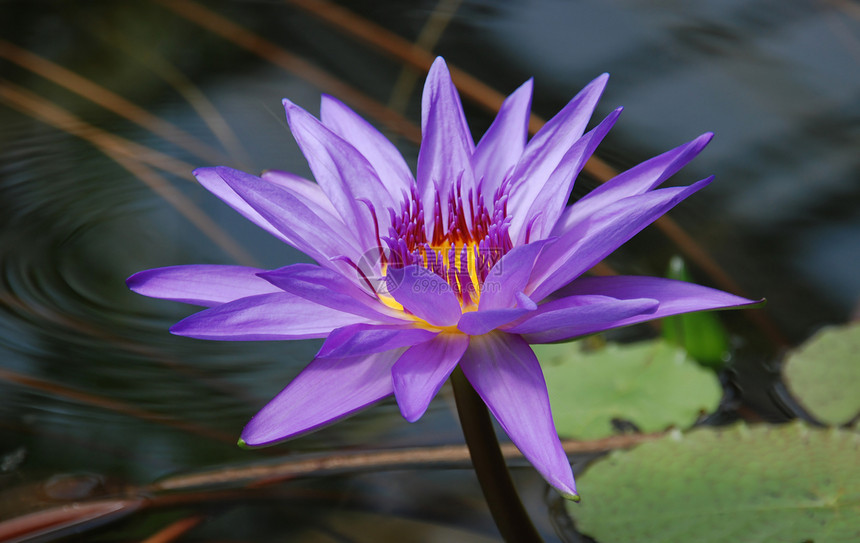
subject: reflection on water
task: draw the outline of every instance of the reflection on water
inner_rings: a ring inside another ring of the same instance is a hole
[[[112,495],[127,485],[144,485],[171,473],[304,451],[458,443],[461,437],[446,400],[437,401],[423,421],[409,426],[391,402],[306,438],[260,452],[240,451],[234,442],[246,420],[296,374],[318,347],[318,342],[218,343],[171,337],[166,329],[191,309],[130,294],[123,279],[137,270],[172,264],[253,262],[264,267],[282,266],[306,258],[262,233],[190,181],[189,169],[215,162],[257,170],[276,168],[310,174],[285,126],[279,100],[284,95],[315,112],[320,92],[336,92],[297,63],[287,71],[158,2],[31,3],[4,2],[0,37],[0,398],[0,510],[20,515],[61,494]],[[718,137],[678,181],[715,174],[719,181],[671,214],[748,295],[770,299],[764,313],[771,335],[742,315],[725,315],[739,349],[734,378],[752,411],[770,418],[782,415],[771,399],[772,363],[780,341],[796,343],[824,324],[843,321],[856,309],[860,286],[857,274],[860,185],[857,181],[860,94],[858,22],[837,4],[775,2],[636,3],[446,2],[445,9],[457,9],[433,50],[504,93],[535,75],[535,111],[550,115],[578,88],[604,70],[613,74],[597,116],[623,103],[626,111],[598,154],[624,168],[709,130]],[[299,540],[374,540],[409,529],[441,539],[483,540],[494,537],[471,472],[420,469],[306,480],[255,492],[232,489],[188,502],[217,518],[202,529],[201,536],[280,540],[287,524]],[[386,104],[404,66],[290,4],[226,1],[204,3],[204,9],[252,31],[372,103]],[[349,8],[413,40],[436,9],[433,3],[363,2]],[[659,275],[676,248],[652,228],[610,259],[623,272]],[[561,524],[544,500],[543,483],[523,469],[529,504],[548,536]],[[154,532],[148,512],[100,531],[100,541],[136,539]],[[406,127],[377,120],[398,142],[412,165],[417,150]],[[467,101],[472,127],[486,127],[492,116]],[[402,114],[414,124],[418,118],[418,92],[411,93]],[[597,182],[585,176],[574,193],[580,195]],[[129,104],[156,120],[148,124]],[[100,88],[81,87],[74,75]],[[701,283],[714,279],[698,269]]]

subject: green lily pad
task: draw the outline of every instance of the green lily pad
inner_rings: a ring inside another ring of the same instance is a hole
[[[800,423],[779,426],[737,426],[726,429],[700,428],[685,434],[674,432],[659,440],[643,444],[630,451],[617,451],[593,463],[577,481],[583,502],[567,506],[578,529],[601,543],[671,542],[846,543],[860,541],[860,472],[857,461],[860,453],[860,434],[846,430],[813,428]]]
[[[627,345],[609,344],[595,351],[583,351],[582,342],[533,346],[544,370],[557,431],[563,438],[596,439],[616,433],[614,422],[630,422],[643,432],[662,431],[672,426],[686,428],[694,424],[701,414],[716,410],[722,395],[722,389],[714,374],[691,361],[680,348],[657,340]]]
[[[860,414],[860,330],[860,323],[845,326],[830,328],[821,331],[799,348],[788,355],[783,370],[783,376],[788,389],[807,412],[821,422],[832,425],[840,425],[848,423]]]

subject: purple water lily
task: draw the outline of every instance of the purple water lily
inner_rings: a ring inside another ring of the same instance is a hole
[[[529,344],[558,341],[674,314],[752,304],[751,300],[701,286],[653,277],[584,277],[584,273],[643,228],[711,181],[711,177],[685,187],[656,188],[701,152],[712,136],[708,133],[626,171],[567,207],[574,179],[621,113],[619,108],[586,134],[585,129],[609,76],[602,75],[589,84],[530,140],[526,137],[533,82],[528,81],[507,98],[491,127],[475,146],[459,98],[443,59],[437,59],[427,76],[422,103],[422,141],[415,179],[397,149],[366,121],[333,97],[323,96],[320,120],[284,99],[288,124],[311,168],[317,183],[284,172],[269,171],[258,177],[225,167],[201,168],[194,173],[201,184],[254,223],[314,259],[319,265],[297,264],[270,271],[238,266],[204,265],[179,266],[142,271],[127,280],[131,289],[141,294],[210,307],[177,323],[170,332],[189,337],[217,340],[275,340],[327,338],[313,361],[246,425],[240,440],[250,446],[266,445],[317,429],[393,394],[406,420],[418,420],[457,364],[513,442],[551,485],[569,497],[576,496],[573,474],[555,429],[542,370]]]

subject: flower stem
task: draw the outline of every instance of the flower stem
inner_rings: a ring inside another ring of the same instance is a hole
[[[502,536],[507,543],[520,542],[540,542],[542,539],[533,525],[520,500],[512,481],[494,431],[488,410],[459,367],[452,374],[451,378],[459,417],[474,468],[492,516]]]

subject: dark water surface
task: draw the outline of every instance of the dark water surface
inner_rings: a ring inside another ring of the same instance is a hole
[[[311,175],[284,123],[280,99],[285,96],[316,114],[321,91],[335,94],[357,108],[368,101],[382,105],[390,123],[364,108],[364,114],[393,137],[413,167],[418,154],[414,136],[424,74],[290,2],[263,1],[149,2],[6,1],[0,10],[0,521],[77,497],[116,496],[173,474],[300,453],[451,444],[462,442],[447,388],[420,422],[409,425],[391,401],[305,438],[262,451],[242,451],[234,444],[244,423],[298,372],[318,348],[319,342],[215,343],[170,336],[166,329],[194,308],[128,293],[123,279],[141,269],[188,263],[247,263],[274,268],[308,259],[257,229],[193,182],[191,168],[221,163],[255,172],[275,168]],[[734,371],[725,375],[739,402],[721,416],[780,420],[790,416],[772,392],[780,353],[826,324],[843,322],[857,314],[860,282],[860,18],[855,3],[809,1],[607,2],[445,0],[437,2],[344,2],[354,14],[445,56],[448,62],[506,94],[534,75],[536,113],[546,118],[602,71],[612,75],[595,119],[623,104],[626,111],[597,154],[622,170],[709,130],[717,134],[710,147],[673,181],[679,184],[714,174],[718,181],[670,214],[744,295],[769,298],[759,317],[722,313],[736,344]],[[107,542],[144,540],[175,521],[200,522],[183,540],[266,541],[494,540],[496,534],[469,469],[431,469],[433,464],[380,472],[346,472],[253,490],[236,483],[207,488],[70,539]],[[609,263],[624,273],[661,275],[679,247],[653,226],[611,257]],[[554,495],[528,466],[515,473],[535,518],[548,538],[575,539]],[[493,116],[474,100],[464,99],[477,138]],[[698,282],[721,286],[713,270],[691,265]],[[597,184],[586,175],[574,190],[578,197]],[[626,338],[650,333],[646,328],[623,332]]]

